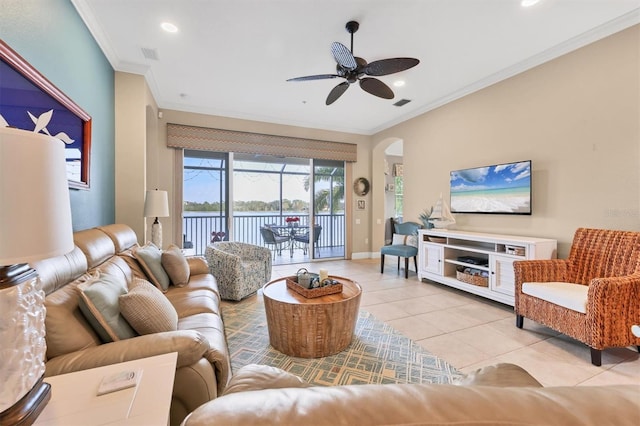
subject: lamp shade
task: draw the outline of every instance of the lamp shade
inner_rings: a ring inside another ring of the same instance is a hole
[[[0,128],[0,266],[4,266],[30,262],[67,253],[73,250],[74,246],[69,193],[66,168],[65,149],[63,142],[50,136],[12,128]]]
[[[169,217],[168,196],[167,191],[162,191],[157,189],[155,190],[147,190],[146,195],[144,209],[144,217]]]

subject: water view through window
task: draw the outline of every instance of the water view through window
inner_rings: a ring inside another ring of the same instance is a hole
[[[185,246],[192,246],[197,254],[203,254],[206,247],[212,241],[225,240],[240,241],[269,247],[261,228],[267,227],[289,238],[282,244],[286,250],[283,255],[281,246],[275,256],[285,256],[292,260],[304,261],[319,257],[344,257],[344,162],[274,157],[259,155],[233,154],[193,151],[185,151],[183,189],[183,229]]]

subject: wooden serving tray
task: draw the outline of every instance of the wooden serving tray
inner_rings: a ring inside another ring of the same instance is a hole
[[[333,285],[311,289],[307,289],[301,286],[295,281],[295,277],[286,277],[286,284],[288,288],[301,295],[306,298],[315,298],[331,294],[341,293],[343,289],[342,283],[340,283]]]

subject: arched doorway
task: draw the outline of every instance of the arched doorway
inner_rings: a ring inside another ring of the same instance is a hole
[[[395,207],[390,206],[395,195],[395,187],[393,192],[389,190],[388,184],[393,182],[393,165],[397,163],[401,163],[403,139],[392,137],[380,141],[372,150],[372,207],[371,252],[374,257],[379,256],[380,249],[385,243],[385,224],[387,220],[395,214]],[[390,153],[399,155],[387,156],[387,150],[391,147]]]
[[[401,174],[403,159],[403,140],[397,140],[385,149],[385,156],[384,160],[385,168],[385,185],[384,187],[385,195],[384,199],[385,203],[385,219],[391,217],[401,220],[403,215],[403,191],[402,172]]]

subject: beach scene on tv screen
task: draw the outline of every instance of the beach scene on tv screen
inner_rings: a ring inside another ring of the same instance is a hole
[[[504,213],[531,214],[531,161],[519,162],[461,170],[451,172],[450,180],[451,196],[451,212],[456,213]]]

